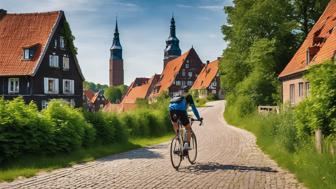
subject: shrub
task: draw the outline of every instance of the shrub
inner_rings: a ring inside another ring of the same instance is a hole
[[[336,79],[336,64],[332,62],[326,62],[326,63],[314,66],[310,68],[308,74],[305,76],[310,83],[311,87],[311,95],[302,103],[297,108],[296,112],[298,119],[297,126],[302,134],[311,135],[313,131],[318,128],[322,130],[323,134],[327,136],[336,134]]]
[[[86,122],[82,113],[78,110],[71,108],[65,101],[59,100],[53,100],[49,102],[47,109],[43,110],[42,113],[47,119],[51,120],[52,124],[52,129],[54,146],[49,148],[50,151],[55,152],[60,151],[69,152],[76,149],[80,148],[83,144],[88,145],[92,142],[94,137],[94,133],[92,130],[92,126]],[[85,138],[89,141],[84,141]]]

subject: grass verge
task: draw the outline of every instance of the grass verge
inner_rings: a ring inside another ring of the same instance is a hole
[[[7,164],[0,166],[0,181],[11,181],[19,177],[30,177],[35,175],[39,172],[45,171],[49,171],[60,168],[67,167],[71,166],[75,164],[82,163],[94,160],[105,156],[123,152],[135,149],[157,144],[168,141],[173,137],[172,133],[159,137],[135,138],[131,138],[128,142],[119,144],[103,145],[98,146],[85,149],[78,150],[74,152],[67,154],[61,154],[53,156],[28,156],[8,162]]]
[[[261,116],[257,114],[250,115],[243,118],[239,117],[235,114],[234,110],[227,108],[225,112],[224,116],[228,123],[247,130],[255,134],[257,138],[257,145],[282,167],[294,173],[299,181],[303,183],[307,187],[311,188],[336,189],[336,158],[328,154],[319,154],[314,150],[312,140],[304,141],[293,141],[292,133],[291,131],[292,125],[287,122],[292,118],[283,115]],[[292,150],[287,146],[293,143],[300,143]]]

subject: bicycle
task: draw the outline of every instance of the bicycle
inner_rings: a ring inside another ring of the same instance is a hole
[[[183,159],[187,156],[188,160],[190,164],[195,164],[195,163],[197,156],[197,143],[196,136],[192,129],[191,130],[191,137],[190,144],[191,150],[185,151],[183,150],[183,146],[186,141],[187,143],[187,131],[179,120],[178,121],[178,127],[179,125],[178,131],[176,136],[172,139],[170,149],[170,154],[172,166],[173,166],[177,171]],[[200,122],[199,126],[201,126],[203,122],[203,120],[199,120],[189,117],[190,121],[190,125],[192,126],[193,122],[198,121]]]

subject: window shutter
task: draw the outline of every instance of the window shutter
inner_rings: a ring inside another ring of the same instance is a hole
[[[53,66],[53,56],[51,55],[49,55],[49,66]]]
[[[55,61],[56,67],[59,67],[59,56],[57,55],[55,55]]]
[[[59,92],[59,79],[55,79],[55,93],[58,94]]]
[[[48,78],[44,78],[44,93],[47,94],[48,92]]]
[[[71,80],[70,85],[71,89],[71,93],[74,94],[74,80]]]

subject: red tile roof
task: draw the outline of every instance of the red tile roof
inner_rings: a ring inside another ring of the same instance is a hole
[[[204,89],[209,87],[212,81],[213,81],[217,74],[219,69],[219,60],[216,60],[208,64],[203,68],[193,85],[191,89]]]
[[[180,56],[168,62],[165,67],[161,75],[161,79],[157,85],[159,87],[159,91],[153,94],[155,96],[159,94],[164,91],[167,91],[174,81],[176,76],[179,72],[185,60],[192,51],[196,51],[192,48],[190,50],[184,53]]]
[[[89,90],[84,90],[83,93],[84,91],[84,95],[88,100],[89,101],[91,102],[95,95],[95,93],[93,91]]]
[[[299,49],[291,60],[285,68],[279,75],[280,78],[307,70],[310,65],[322,63],[327,60],[331,60],[334,56],[336,51],[336,33],[335,29],[336,23],[336,0],[331,0],[328,5],[326,9],[307,36],[305,40]],[[307,51],[309,51],[310,61],[308,66],[306,60],[307,55]]]
[[[139,82],[136,82],[140,80],[139,78],[136,78],[135,80],[130,86],[121,103],[123,104],[127,103],[125,104],[135,103],[137,99],[146,99],[152,91],[154,86],[158,81],[160,77],[160,75],[159,74],[155,74],[152,78],[140,78],[143,82],[139,84]]]
[[[48,41],[61,15],[61,11],[54,11],[56,12],[37,13],[15,14],[5,14],[0,20],[0,75],[4,76],[11,75],[32,75],[37,67],[41,57],[48,43]],[[37,44],[37,50],[34,57],[30,60],[23,60],[23,48],[33,46]]]

